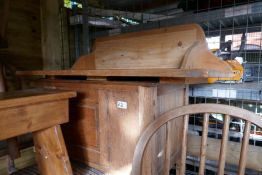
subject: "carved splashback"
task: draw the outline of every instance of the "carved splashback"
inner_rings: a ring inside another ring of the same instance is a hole
[[[95,69],[159,69],[164,68],[187,69],[209,69],[227,72],[231,72],[231,68],[225,63],[211,53],[207,46],[204,33],[201,27],[195,24],[188,25],[184,25],[150,30],[139,32],[129,33],[120,35],[97,39],[95,45],[93,52],[89,55],[81,57],[75,64],[72,69],[78,70]]]
[[[211,53],[207,46],[204,33],[201,27],[195,24],[188,24],[190,25],[185,25],[163,28],[125,34],[97,39],[95,43],[93,51],[91,54],[80,57],[70,70],[37,71],[17,72],[18,75],[44,75],[67,76],[107,77],[149,77],[170,78],[173,80],[164,80],[173,83],[186,78],[197,78],[196,80],[188,79],[187,82],[193,82],[190,84],[202,83],[201,77],[206,82],[206,78],[214,77],[218,78],[233,77],[233,70],[226,62],[221,60]],[[172,78],[181,78],[178,81]]]

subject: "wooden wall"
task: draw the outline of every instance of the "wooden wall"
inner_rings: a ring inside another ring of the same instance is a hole
[[[20,70],[42,69],[42,64],[41,41],[41,30],[40,7],[40,0],[10,0],[10,6],[6,31],[6,35],[8,44],[6,49],[0,49],[0,61],[4,63],[9,64]],[[6,0],[0,0],[1,2]]]
[[[13,90],[18,88],[19,84],[16,80],[14,74],[15,70],[25,70],[42,69],[42,61],[41,38],[41,27],[40,4],[40,0],[5,0],[0,0],[0,23],[1,23],[0,28],[5,29],[4,32],[1,32],[4,40],[4,44],[0,48],[0,72],[2,72],[2,63],[7,64],[5,67],[5,76],[0,78],[5,78],[6,87],[0,87],[0,91],[5,89],[8,90]],[[4,167],[5,170],[7,166],[7,156],[3,157],[2,156],[7,154],[7,145],[6,141],[0,141],[0,174],[6,174],[2,172]],[[29,145],[31,137],[29,136],[27,140],[23,139],[28,137],[19,137],[19,141],[21,148]],[[1,5],[5,4],[8,1],[9,1],[9,5],[8,12],[2,11]],[[6,21],[2,19],[3,15],[7,15]],[[4,28],[1,27],[4,23]]]
[[[9,13],[9,0],[4,0],[6,1],[1,0],[3,1],[0,1],[0,48],[2,48],[6,47],[6,41],[5,37],[6,33],[7,17]]]

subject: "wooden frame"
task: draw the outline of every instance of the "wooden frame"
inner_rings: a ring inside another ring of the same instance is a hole
[[[223,175],[224,173],[225,159],[227,142],[228,138],[228,131],[230,116],[233,116],[242,119],[246,121],[244,135],[241,148],[241,154],[240,156],[238,174],[241,175],[245,175],[245,170],[246,162],[251,122],[262,128],[262,118],[258,116],[255,113],[239,108],[225,105],[217,104],[193,104],[195,105],[190,105],[176,108],[164,114],[148,126],[141,136],[136,147],[133,162],[132,171],[132,175],[141,175],[141,170],[142,160],[145,149],[150,139],[159,128],[164,125],[169,125],[170,122],[175,119],[184,116],[184,129],[182,139],[183,148],[181,156],[181,165],[179,173],[180,175],[184,174],[185,170],[186,157],[187,143],[187,135],[188,115],[195,114],[204,113],[203,130],[200,151],[200,157],[199,174],[204,175],[206,154],[207,141],[208,125],[208,117],[210,113],[216,113],[225,114],[223,132],[223,137],[221,142],[221,146],[219,160],[218,174]],[[166,170],[165,171],[167,175],[171,166],[164,166]],[[166,131],[168,132],[168,126]]]

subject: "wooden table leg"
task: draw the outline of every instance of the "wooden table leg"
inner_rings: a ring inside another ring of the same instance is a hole
[[[38,164],[39,170],[41,175],[73,175],[69,159],[65,145],[60,125],[58,125],[56,126],[39,131],[33,133],[33,137],[36,151],[36,159]]]
[[[22,156],[21,155],[18,142],[17,137],[15,137],[7,139],[7,143],[8,153],[13,160],[18,158]]]

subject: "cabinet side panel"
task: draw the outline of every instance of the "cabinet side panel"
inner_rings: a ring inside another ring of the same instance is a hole
[[[157,106],[157,114],[158,118],[160,116],[164,113],[176,107],[182,106],[184,105],[187,98],[187,96],[185,93],[186,89],[186,85],[159,85],[158,87]],[[153,161],[156,166],[154,167],[153,172],[154,175],[161,174],[163,173],[163,167],[165,159],[165,152],[166,152],[165,148],[166,140],[167,140],[166,135],[166,127],[164,124],[155,135],[156,139],[155,138],[156,143],[154,145],[154,154]],[[179,162],[178,160],[179,160],[181,149],[181,143],[183,124],[183,118],[179,118],[171,122],[171,131],[172,135],[171,144],[171,149],[172,147],[171,154],[170,165],[172,166]]]
[[[139,119],[141,126],[140,130],[140,134],[144,133],[143,132],[151,122],[153,122],[156,116],[157,112],[157,87],[139,87]],[[142,174],[145,175],[151,175],[152,173],[153,160],[152,157],[153,149],[153,145],[155,142],[155,137],[153,136],[149,142],[146,149],[144,153],[142,168]]]

